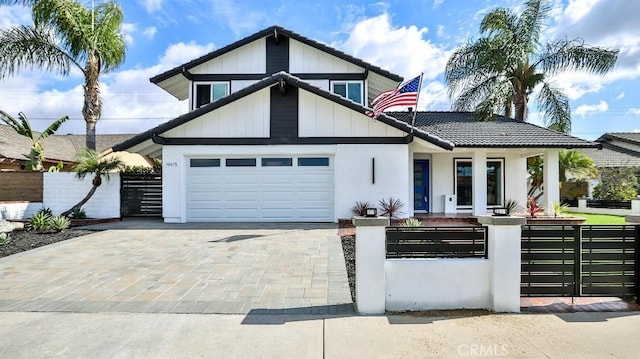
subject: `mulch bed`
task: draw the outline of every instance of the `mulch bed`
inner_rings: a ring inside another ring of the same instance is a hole
[[[355,240],[355,236],[351,235],[341,236],[342,245],[348,278],[352,301],[355,302]]]
[[[69,229],[62,232],[55,233],[53,232],[19,231],[14,231],[10,233],[10,239],[5,243],[0,245],[0,258],[21,252],[70,239],[73,238],[94,233],[96,231],[83,230]]]

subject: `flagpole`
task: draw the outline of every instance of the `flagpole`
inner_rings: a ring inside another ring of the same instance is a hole
[[[419,99],[423,77],[423,71],[420,76],[419,83],[417,90],[418,93],[417,93],[415,106],[412,118],[411,127],[411,133],[413,133],[414,132],[416,116],[417,114],[417,107]]]

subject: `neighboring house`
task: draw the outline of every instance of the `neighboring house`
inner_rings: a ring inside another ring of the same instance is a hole
[[[31,147],[31,143],[29,139],[17,133],[10,127],[6,125],[0,125],[0,171],[14,171],[24,169]],[[64,166],[62,171],[71,171],[77,151],[85,148],[85,135],[52,135],[43,140],[43,146],[46,159],[43,164],[45,169],[55,165],[62,161]],[[110,155],[111,147],[116,144],[131,138],[133,135],[127,134],[122,135],[98,135],[96,139],[97,150],[106,155]],[[137,154],[127,153],[126,152],[116,154],[128,165],[137,165],[150,166],[152,162],[147,158]]]
[[[280,27],[274,26],[154,77],[150,80],[180,100],[189,99],[190,109],[188,113],[140,134],[114,147],[115,151],[127,150],[163,159],[163,216],[166,222],[229,221],[332,221],[351,217],[350,208],[358,201],[367,201],[375,205],[383,198],[393,197],[405,203],[403,217],[421,213],[465,212],[481,216],[510,198],[526,203],[526,157],[545,153],[548,162],[547,180],[558,183],[557,157],[559,149],[598,147],[593,143],[526,123],[500,117],[491,122],[476,122],[470,113],[442,112],[417,112],[415,127],[411,125],[412,112],[387,113],[374,120],[367,116],[369,102],[383,91],[397,87],[402,77]],[[558,190],[549,190],[546,198],[558,201]]]
[[[602,150],[590,149],[582,149],[581,152],[591,158],[597,168],[640,167],[640,133],[630,132],[626,133],[605,133],[595,141],[601,144]],[[598,180],[591,180],[589,183],[588,197],[592,197],[591,193],[594,187],[598,184]]]

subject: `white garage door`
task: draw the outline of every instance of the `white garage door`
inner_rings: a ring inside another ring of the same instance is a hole
[[[332,222],[334,217],[333,188],[333,158],[318,156],[276,156],[266,157],[256,156],[239,158],[209,157],[191,158],[188,163],[187,182],[187,221],[194,222],[245,221],[276,222]]]

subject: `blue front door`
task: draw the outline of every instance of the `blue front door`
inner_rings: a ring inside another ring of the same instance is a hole
[[[429,212],[429,160],[414,160],[414,210],[425,211]]]

